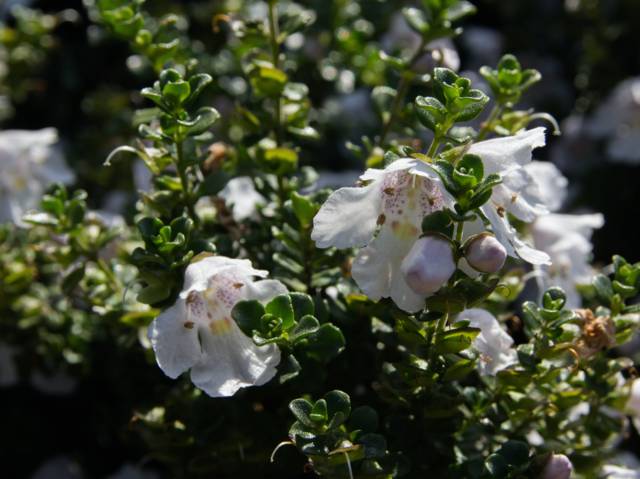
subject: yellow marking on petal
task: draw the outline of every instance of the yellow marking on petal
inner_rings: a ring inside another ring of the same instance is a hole
[[[210,322],[209,327],[211,331],[214,335],[219,335],[226,334],[231,331],[232,322],[231,318],[226,317],[219,320],[214,320]]]
[[[413,187],[409,189],[407,196],[407,201],[408,199],[407,205],[409,210],[415,210],[417,205],[417,196],[418,190],[414,187]]]
[[[410,239],[414,237],[419,233],[417,228],[413,224],[406,222],[393,221],[391,224],[391,227],[394,234],[402,239]]]
[[[27,181],[24,177],[20,176],[18,176],[13,179],[13,187],[15,191],[21,191],[27,188]]]

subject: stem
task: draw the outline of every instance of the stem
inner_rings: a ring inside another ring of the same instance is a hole
[[[279,69],[279,55],[278,30],[277,18],[276,13],[275,0],[269,0],[268,5],[268,10],[269,30],[272,61],[275,68]],[[279,95],[275,98],[274,125],[274,133],[278,147],[282,142],[281,109],[281,96]]]
[[[444,313],[442,317],[438,320],[436,328],[436,336],[440,333],[444,331],[449,318],[449,313]]]
[[[429,148],[427,152],[427,156],[431,158],[433,158],[435,155],[437,151],[441,141],[441,136],[437,134],[436,134],[433,139]]]
[[[184,163],[183,141],[175,140],[177,161],[176,162],[176,166],[179,176],[183,193],[183,201],[188,211],[190,217],[195,221],[197,221],[197,217],[195,211],[192,201],[189,182],[186,169]]]
[[[490,132],[491,126],[494,121],[499,117],[502,112],[504,107],[502,104],[498,103],[493,108],[489,116],[483,125],[478,134],[477,141],[483,140]]]
[[[464,225],[464,221],[460,221],[457,225],[456,236],[456,241],[459,243],[461,243],[463,234]]]

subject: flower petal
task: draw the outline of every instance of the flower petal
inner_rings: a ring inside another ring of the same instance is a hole
[[[255,190],[254,184],[250,177],[237,177],[230,180],[225,187],[219,194],[228,204],[232,205],[233,218],[237,221],[241,221],[252,216],[256,211],[258,205],[266,203],[264,197]]]
[[[506,217],[500,215],[492,204],[488,203],[480,208],[491,224],[493,232],[500,243],[507,249],[507,253],[511,256],[518,257],[534,265],[543,264],[550,264],[550,258],[548,254],[542,251],[533,248],[520,239],[516,230],[511,226]]]
[[[232,271],[236,274],[243,275],[265,277],[269,274],[264,270],[258,270],[254,268],[249,260],[243,259],[237,259],[220,256],[197,256],[191,264],[186,268],[183,290],[180,297],[186,297],[189,291],[194,290],[201,291],[207,288],[209,280],[213,275],[218,274],[224,271]]]
[[[203,355],[201,359],[191,370],[192,383],[212,397],[225,397],[232,396],[241,388],[260,385],[264,384],[273,378],[277,372],[276,368],[280,361],[280,352],[277,346],[269,345],[260,347],[254,344],[251,338],[245,336],[233,320],[228,319],[227,328],[217,328],[215,332],[211,330],[201,330],[201,336]]]
[[[516,167],[505,172],[502,176],[503,182],[494,188],[491,199],[494,204],[501,206],[507,211],[519,219],[526,222],[532,222],[537,217],[548,213],[549,211],[543,200],[542,195],[534,179],[524,168]]]
[[[288,291],[284,284],[277,280],[270,280],[270,279],[247,283],[245,287],[246,300],[257,300],[261,302],[266,302],[281,294],[286,294]]]
[[[538,192],[538,196],[551,212],[560,209],[566,198],[567,194],[568,180],[553,163],[533,160],[530,164],[525,165],[525,169],[534,180],[537,186]]]
[[[513,346],[513,339],[503,330],[498,321],[492,314],[485,310],[474,308],[463,311],[459,314],[456,321],[464,320],[469,321],[471,327],[479,328],[481,332],[476,338],[473,343],[473,348],[480,353],[480,360],[478,364],[479,373],[482,375],[489,375],[494,376],[497,372],[517,363],[517,354]]]
[[[415,293],[405,281],[400,269],[402,261],[409,251],[419,235],[418,230],[414,228],[410,233],[407,225],[406,235],[397,236],[391,226],[385,225],[381,229],[377,237],[366,247],[360,250],[353,262],[351,273],[354,279],[360,288],[371,300],[376,301],[385,297],[391,297],[398,307],[408,312],[415,312],[421,310],[426,302],[424,297]]]
[[[184,299],[178,299],[176,303],[157,317],[149,327],[148,336],[154,349],[157,363],[166,375],[174,379],[197,363],[200,359],[202,354],[198,334],[198,329],[192,324],[191,328],[185,326],[187,315]]]
[[[331,194],[314,219],[314,225],[311,237],[319,248],[327,248],[333,246],[339,248],[345,248],[366,245],[374,234],[382,202],[381,181],[375,180],[365,187],[351,187],[341,188]]]
[[[482,158],[486,175],[494,173],[500,173],[508,169],[515,164],[524,165],[531,161],[533,149],[544,146],[546,142],[545,139],[545,128],[540,127],[531,130],[527,130],[512,136],[484,141],[475,144],[469,149],[469,153],[478,155]]]
[[[409,173],[429,179],[436,187],[441,196],[445,207],[453,209],[456,200],[453,197],[446,189],[438,173],[434,170],[432,166],[422,161],[414,160],[414,163],[412,167],[409,171]]]

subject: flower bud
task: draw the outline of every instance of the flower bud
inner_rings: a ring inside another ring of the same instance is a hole
[[[483,233],[471,239],[465,249],[465,256],[469,264],[478,271],[485,273],[497,273],[503,266],[507,256],[506,248],[492,235],[487,233]]]
[[[452,248],[450,242],[440,236],[427,236],[417,240],[410,251],[401,264],[401,271],[405,280],[412,290],[418,294],[428,295],[436,292],[446,283],[456,270],[456,265],[454,261]]]
[[[560,454],[552,454],[544,468],[542,473],[539,479],[569,479],[573,470],[573,466],[567,456]]]

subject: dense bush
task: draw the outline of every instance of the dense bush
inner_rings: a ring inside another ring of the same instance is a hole
[[[510,2],[450,0],[394,1],[200,1],[86,0],[82,3],[60,1],[0,6],[0,361],[1,441],[7,477],[329,477],[610,478],[639,477],[640,384],[637,380],[640,272],[633,229],[640,140],[640,84],[633,32],[640,24],[640,7],[631,1]]]

